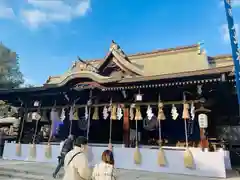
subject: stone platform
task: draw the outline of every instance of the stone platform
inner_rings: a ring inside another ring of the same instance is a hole
[[[55,166],[54,164],[48,163],[29,162],[19,161],[14,161],[0,160],[0,180],[47,180],[53,180],[52,176],[51,175],[54,170]],[[135,179],[142,180],[193,180],[191,179],[198,180],[219,180],[222,178],[215,178],[199,177],[191,176],[179,175],[175,175],[163,173],[157,173],[140,171],[130,170],[117,169],[117,180],[137,180]],[[228,173],[228,180],[239,180],[240,178],[237,174],[236,172],[232,171]],[[62,176],[64,171],[60,171],[60,176]]]

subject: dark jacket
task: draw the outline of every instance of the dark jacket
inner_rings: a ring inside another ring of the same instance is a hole
[[[5,141],[5,137],[3,136],[6,135],[2,132],[0,132],[0,146],[3,146]]]
[[[61,152],[61,155],[65,155],[70,151],[73,149],[73,140],[69,138],[64,142]]]

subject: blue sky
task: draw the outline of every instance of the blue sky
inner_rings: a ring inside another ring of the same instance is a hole
[[[59,75],[66,71],[76,59],[76,55],[84,59],[93,59],[105,57],[112,39],[119,43],[126,53],[130,53],[141,52],[184,45],[189,45],[194,44],[200,41],[204,41],[206,50],[209,55],[214,55],[230,53],[230,46],[226,26],[226,21],[225,12],[221,0],[64,0],[0,0],[0,39],[4,44],[18,53],[20,57],[20,66],[27,82],[37,85],[44,83],[50,75]],[[238,31],[240,24],[240,0],[235,0],[233,8],[233,13]]]

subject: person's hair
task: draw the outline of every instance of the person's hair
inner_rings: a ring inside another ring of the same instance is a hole
[[[108,164],[113,165],[114,165],[114,161],[113,152],[109,150],[105,150],[102,154],[102,161]]]
[[[76,138],[74,142],[74,145],[80,147],[83,145],[87,145],[88,144],[88,140],[84,137],[82,136],[80,136]]]

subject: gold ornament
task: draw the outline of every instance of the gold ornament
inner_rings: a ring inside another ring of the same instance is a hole
[[[166,119],[163,109],[164,106],[163,103],[159,103],[158,106],[158,115],[157,119],[160,120],[165,120]]]
[[[112,105],[111,110],[111,118],[112,120],[116,120],[117,118],[116,112],[117,108],[116,105]]]
[[[189,109],[189,104],[185,103],[183,105],[183,112],[182,117],[185,121],[186,120],[190,118]]]
[[[99,109],[100,108],[96,107],[95,106],[93,115],[92,119],[95,120],[99,120]]]
[[[136,122],[138,120],[142,120],[142,116],[140,108],[140,106],[137,106],[136,109],[135,118]]]
[[[73,119],[71,120],[79,120],[78,111],[77,107],[76,109],[75,107],[73,110]]]

